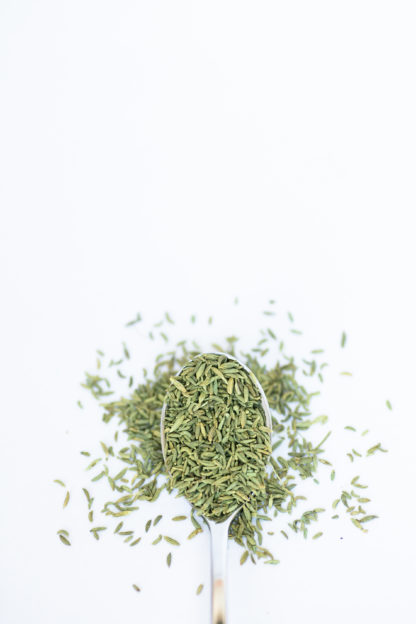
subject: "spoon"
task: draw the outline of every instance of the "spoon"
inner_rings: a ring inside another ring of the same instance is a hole
[[[240,507],[224,520],[219,522],[203,517],[210,530],[211,556],[211,618],[212,624],[226,624],[226,596],[225,585],[227,554],[228,534],[231,523],[242,508]],[[209,352],[218,355],[222,355],[237,362],[243,369],[251,375],[256,384],[260,394],[262,407],[265,415],[265,423],[268,428],[272,429],[272,423],[269,405],[263,390],[259,382],[250,369],[236,358],[228,354],[220,352]],[[166,465],[166,445],[164,427],[165,415],[167,406],[165,401],[162,408],[161,421],[161,441],[163,457]],[[176,374],[180,374],[181,370]]]

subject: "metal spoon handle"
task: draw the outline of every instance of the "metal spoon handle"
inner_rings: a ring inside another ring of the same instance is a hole
[[[226,570],[227,554],[228,532],[232,517],[221,523],[217,523],[208,520],[208,524],[210,529],[211,543],[211,566],[212,588],[212,624],[226,624],[226,597],[225,584]]]
[[[213,581],[212,594],[212,624],[226,624],[225,608],[226,604],[225,599],[225,587],[224,580],[218,579]]]

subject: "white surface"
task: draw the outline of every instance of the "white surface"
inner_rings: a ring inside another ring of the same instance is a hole
[[[125,547],[110,535],[98,543],[91,539],[80,486],[87,483],[78,451],[110,436],[91,403],[82,413],[76,408],[82,371],[92,367],[97,346],[113,354],[127,335],[122,324],[140,309],[151,324],[168,308],[176,318],[216,316],[212,332],[253,336],[268,298],[277,299],[276,330],[287,333],[287,309],[292,310],[305,336],[292,338],[293,348],[325,346],[332,367],[316,410],[328,412],[336,429],[348,423],[371,429],[371,440],[383,442],[390,452],[345,469],[340,478],[362,473],[374,501],[372,510],[380,516],[365,537],[346,522],[322,522],[324,536],[315,542],[294,539],[269,543],[282,562],[279,566],[238,566],[239,548],[230,547],[229,603],[230,623],[358,622],[414,622],[414,485],[416,302],[415,296],[414,185],[416,130],[414,2],[252,2],[12,1],[3,0],[0,8],[1,118],[1,362],[2,398],[0,543],[1,547],[0,611],[2,624],[80,624],[126,622],[208,622],[208,544],[206,535],[177,550],[171,571],[164,565],[163,547]],[[61,510],[63,492],[50,482],[58,476],[68,482],[73,496],[67,510]],[[164,499],[163,512],[167,517],[187,508],[183,501]],[[72,549],[61,546],[54,533],[62,526],[71,529]],[[143,506],[137,521],[140,527],[158,512]],[[194,328],[200,342],[207,340],[205,321]],[[150,352],[142,345],[137,362],[149,365]],[[341,330],[348,331],[348,348],[338,349]],[[334,439],[327,447],[333,462],[340,451]],[[196,598],[195,587],[205,580],[204,594]],[[352,379],[337,375],[343,369],[353,369]],[[144,588],[139,596],[130,587],[134,581]],[[390,414],[384,406],[388,397],[395,407]],[[235,295],[240,295],[240,307],[230,305]]]

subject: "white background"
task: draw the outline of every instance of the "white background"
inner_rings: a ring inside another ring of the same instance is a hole
[[[230,545],[229,612],[231,623],[364,622],[415,621],[414,481],[416,304],[415,291],[415,171],[416,117],[414,3],[401,1],[168,1],[0,1],[1,340],[1,383],[0,614],[2,624],[81,624],[125,622],[209,622],[209,563],[207,534],[176,550],[171,570],[165,567],[166,546],[130,548],[108,534],[99,543],[91,539],[81,487],[88,484],[79,452],[83,447],[97,453],[98,440],[111,440],[95,406],[87,401],[83,412],[76,407],[83,370],[93,368],[97,346],[116,354],[122,339],[135,343],[137,369],[152,362],[152,353],[140,328],[128,334],[122,325],[140,309],[149,328],[167,309],[178,319],[177,338],[189,333],[187,319],[194,311],[200,320],[192,331],[201,343],[234,332],[252,344],[268,298],[277,299],[273,326],[301,356],[314,347],[325,347],[331,364],[317,409],[329,414],[334,430],[350,424],[369,429],[368,443],[381,441],[390,451],[349,465],[344,453],[353,445],[345,432],[328,440],[328,457],[342,466],[335,484],[322,486],[330,503],[350,477],[360,474],[373,500],[371,511],[381,516],[364,536],[346,520],[330,521],[330,510],[320,524],[325,536],[315,542],[292,536],[288,543],[277,537],[289,518],[279,519],[269,546],[281,561],[280,566],[239,566],[240,548]],[[158,509],[143,505],[136,520],[139,535],[146,520],[163,511],[166,530],[183,540],[190,528],[172,526],[168,518],[186,509],[186,502],[165,497]],[[72,491],[71,503],[62,511],[63,493],[52,479],[63,478]],[[62,526],[71,530],[72,548],[61,546],[55,532]],[[305,335],[288,335],[288,309]],[[339,349],[340,333],[347,329],[347,348]],[[212,313],[216,320],[208,336],[206,318]],[[196,598],[195,587],[205,581],[204,592]],[[338,375],[344,369],[354,371],[352,379]],[[394,403],[392,413],[384,406],[387,397]],[[130,588],[134,582],[143,588],[139,595]]]

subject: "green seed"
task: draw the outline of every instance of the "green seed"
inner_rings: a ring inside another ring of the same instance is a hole
[[[62,543],[68,546],[72,545],[71,544],[69,540],[63,534],[59,534],[59,537]]]
[[[201,584],[197,587],[196,594],[197,595],[201,594],[202,591],[204,586],[205,585]]]
[[[196,529],[190,533],[187,538],[188,539],[192,539],[198,534],[202,532],[202,529]]]
[[[126,324],[127,327],[131,326],[141,321],[142,319],[141,315],[139,313],[135,316],[137,317],[131,321],[130,321],[127,323]]]
[[[181,544],[178,541],[168,536],[163,536],[164,540],[172,545],[180,546],[179,545]]]

